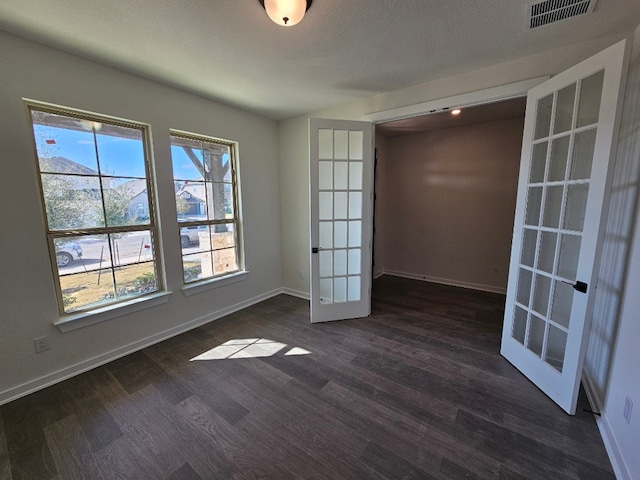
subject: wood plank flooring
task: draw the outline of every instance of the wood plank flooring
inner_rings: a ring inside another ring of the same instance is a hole
[[[220,479],[224,480],[279,479],[460,479],[539,480],[582,479],[605,480],[614,478],[603,444],[582,392],[577,415],[569,417],[499,355],[504,296],[390,277],[382,277],[374,282],[372,315],[365,319],[310,325],[308,301],[282,295],[0,407],[0,478],[4,480],[33,479]]]

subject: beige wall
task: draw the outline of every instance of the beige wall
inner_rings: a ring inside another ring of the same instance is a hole
[[[379,160],[385,165],[380,180],[384,185],[384,271],[393,274],[492,291],[505,292],[512,234],[524,117],[509,119],[387,138],[386,155]]]
[[[24,392],[127,352],[211,318],[217,314],[280,291],[282,284],[282,253],[278,164],[277,125],[274,121],[213,102],[7,34],[0,33],[0,135],[2,175],[0,179],[0,385],[0,402]],[[35,173],[35,163],[23,97],[147,123],[151,126],[156,182],[160,188],[159,215],[168,289],[171,293],[168,303],[63,334],[53,323],[58,320],[55,291]],[[172,128],[239,141],[239,172],[241,178],[246,265],[250,272],[244,281],[187,297],[182,291],[182,274],[168,133]],[[49,335],[50,351],[35,355],[32,338]]]

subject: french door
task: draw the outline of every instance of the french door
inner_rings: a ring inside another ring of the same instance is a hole
[[[373,123],[363,122],[309,119],[310,155],[311,279],[311,323],[369,316],[371,309],[372,219],[373,162]]]
[[[600,247],[600,229],[617,118],[617,107],[624,62],[625,44],[624,40],[528,91],[528,95],[516,211],[502,340],[501,353],[506,358],[569,414],[574,414],[589,330],[589,320],[593,303],[594,282]]]

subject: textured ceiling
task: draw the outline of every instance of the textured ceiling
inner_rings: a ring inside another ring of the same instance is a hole
[[[35,40],[220,101],[278,119],[314,111],[340,103],[476,69],[554,48],[631,30],[640,22],[640,0],[599,0],[594,13],[532,30],[526,28],[526,0],[316,0],[301,23],[291,28],[280,27],[271,22],[257,0],[1,0],[0,5],[0,29]]]

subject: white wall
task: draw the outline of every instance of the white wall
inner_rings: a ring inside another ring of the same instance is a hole
[[[392,274],[496,292],[506,292],[506,288],[518,178],[524,117],[508,119],[418,133],[389,137],[384,160],[384,175],[379,179],[384,186],[384,271]]]
[[[619,479],[640,479],[640,349],[640,297],[637,290],[640,280],[640,222],[638,218],[638,184],[640,172],[640,26],[635,34],[621,122],[618,147],[614,167],[610,206],[606,225],[601,266],[598,272],[598,280],[590,340],[585,366],[585,375],[587,390],[594,407],[602,412],[598,423]],[[627,424],[623,417],[624,403],[628,395],[634,403],[634,413],[631,424]]]
[[[282,286],[282,253],[278,165],[277,125],[274,121],[219,104],[68,54],[0,32],[0,136],[2,173],[0,183],[0,402],[55,379],[57,374],[71,375],[77,368],[85,368],[114,354],[124,354],[129,348],[138,348],[150,339],[159,340],[166,331],[176,332],[225,310],[279,291]],[[159,205],[168,289],[173,292],[166,304],[63,334],[52,323],[57,320],[56,298],[35,174],[35,162],[23,97],[143,122],[151,125],[157,184],[160,190]],[[188,297],[182,293],[181,264],[168,135],[169,127],[239,141],[246,266],[250,272],[244,281]],[[31,339],[48,334],[51,350],[35,355]]]

